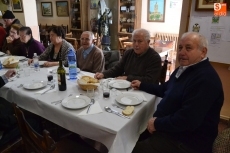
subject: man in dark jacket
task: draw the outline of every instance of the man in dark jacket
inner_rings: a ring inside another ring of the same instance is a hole
[[[224,98],[223,90],[221,80],[206,56],[207,52],[207,42],[206,38],[198,33],[191,32],[183,34],[179,43],[178,52],[178,57],[177,57],[180,67],[175,70],[168,81],[161,85],[155,85],[149,84],[136,80],[132,82],[131,86],[163,98],[157,106],[157,109],[152,118],[149,119],[146,133],[148,137],[145,141],[138,141],[132,153],[157,153],[161,152],[166,153],[212,153],[212,145],[218,133],[218,126],[220,115],[220,111],[223,104]]]

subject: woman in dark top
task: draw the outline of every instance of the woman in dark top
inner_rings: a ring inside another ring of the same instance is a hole
[[[47,67],[56,66],[59,64],[59,59],[60,55],[58,54],[61,54],[61,58],[63,62],[64,65],[68,64],[67,63],[67,55],[68,51],[70,48],[74,50],[73,46],[68,42],[65,39],[65,33],[62,27],[60,26],[52,26],[49,30],[50,39],[51,43],[50,44],[45,50],[39,57],[39,60],[42,61],[46,61],[43,66]],[[29,65],[30,63],[33,60],[29,60]]]
[[[19,30],[20,39],[22,43],[23,43],[21,52],[20,53],[19,52],[20,56],[24,56],[28,58],[33,58],[34,53],[37,53],[37,55],[43,54],[41,53],[44,52],[45,48],[41,43],[33,38],[32,31],[30,27],[21,27]]]

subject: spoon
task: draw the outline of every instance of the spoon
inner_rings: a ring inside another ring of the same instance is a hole
[[[117,115],[121,117],[130,119],[130,117],[128,117],[116,111],[111,109],[110,107],[106,106],[104,107],[105,111],[106,111],[110,113],[112,113]]]
[[[42,95],[49,91],[50,90],[54,89],[55,88],[55,84],[52,84],[49,89],[48,89],[42,93],[40,94]]]
[[[91,106],[92,105],[96,102],[95,101],[94,99],[91,99],[91,101],[89,105],[87,110],[87,114],[88,114]]]

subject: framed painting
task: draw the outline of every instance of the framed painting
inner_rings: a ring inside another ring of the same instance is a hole
[[[23,12],[23,9],[22,0],[12,0],[12,11],[15,12]]]
[[[57,16],[69,16],[68,1],[56,1],[56,4]]]
[[[97,9],[98,8],[98,4],[99,0],[90,0],[90,9]]]
[[[53,16],[52,3],[53,2],[41,2],[41,8],[42,16]]]
[[[214,11],[214,3],[222,3],[225,1],[223,0],[196,0],[196,4],[195,11]]]
[[[150,22],[164,22],[165,18],[165,0],[148,0],[147,16],[147,21]]]

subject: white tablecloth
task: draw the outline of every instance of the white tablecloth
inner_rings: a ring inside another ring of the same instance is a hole
[[[50,103],[54,101],[60,100],[66,97],[70,94],[86,94],[86,92],[80,89],[75,80],[73,81],[67,80],[67,91],[60,91],[58,90],[56,73],[54,74],[54,78],[56,86],[56,91],[48,93],[41,95],[37,93],[40,90],[27,90],[22,87],[18,88],[19,85],[33,80],[47,80],[47,68],[42,68],[37,72],[31,71],[30,76],[21,76],[13,81],[8,83],[0,89],[0,96],[6,99],[11,102],[14,102],[21,107],[27,110],[53,122],[64,128],[88,138],[98,141],[104,144],[108,149],[110,153],[130,153],[135,145],[140,133],[146,128],[147,122],[152,115],[154,111],[155,96],[145,93],[143,93],[147,100],[147,102],[143,102],[139,105],[135,106],[134,112],[131,116],[131,119],[125,119],[113,114],[105,112],[103,108],[106,106],[112,107],[112,102],[115,102],[115,96],[110,95],[110,99],[103,99],[102,92],[98,88],[96,91],[99,96],[97,99],[104,113],[100,113],[91,115],[77,115],[84,109],[76,110],[72,110],[64,108],[61,104],[55,105]],[[93,74],[86,72],[81,71],[77,76],[85,75],[89,75],[93,76]],[[4,74],[5,70],[0,70],[0,74]],[[118,111],[121,112],[120,108],[112,108]],[[57,69],[57,67],[52,67],[52,69]]]

